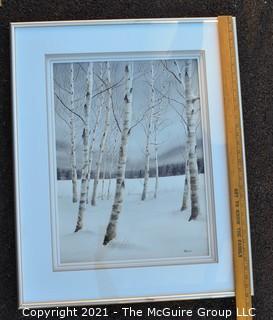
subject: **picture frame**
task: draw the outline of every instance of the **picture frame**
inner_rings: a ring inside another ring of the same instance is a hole
[[[223,65],[223,42],[219,36],[219,18],[179,18],[171,19],[109,20],[87,21],[11,23],[12,49],[14,157],[16,194],[16,208],[19,296],[19,307],[57,306],[171,300],[234,296],[236,289],[234,278],[239,283],[234,262],[235,243],[232,199],[230,173],[235,167],[231,161],[226,118],[226,80],[222,73],[228,74]],[[241,132],[238,137],[242,158],[243,198],[245,219],[244,258],[249,259],[247,273],[253,294],[243,136]],[[240,94],[237,45],[235,40],[236,88]],[[233,17],[231,34],[235,37],[236,24]],[[241,102],[238,117],[242,133]]]

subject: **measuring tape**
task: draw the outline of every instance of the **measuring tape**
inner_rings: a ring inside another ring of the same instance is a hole
[[[229,176],[230,204],[231,208],[233,249],[233,258],[235,278],[235,288],[237,312],[237,319],[253,319],[249,312],[252,307],[250,272],[250,266],[248,232],[248,226],[246,200],[245,179],[241,124],[240,102],[238,86],[237,67],[234,32],[233,18],[230,16],[220,16],[218,19],[218,24],[220,48],[223,86],[224,100],[224,107],[227,145]]]

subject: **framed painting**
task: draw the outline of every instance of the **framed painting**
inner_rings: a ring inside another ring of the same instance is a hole
[[[233,296],[235,292],[233,260],[231,208],[227,140],[225,126],[224,90],[222,76],[218,18],[187,19],[165,19],[17,23],[11,25],[12,43],[14,142],[19,289],[20,307],[93,304]],[[245,170],[243,166],[244,190],[246,194]],[[246,195],[244,200],[247,209]]]

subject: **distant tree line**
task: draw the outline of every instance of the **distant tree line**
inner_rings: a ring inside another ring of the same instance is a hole
[[[159,177],[175,176],[184,175],[185,173],[185,163],[178,163],[176,164],[170,164],[162,165],[158,166]],[[143,169],[138,170],[134,169],[126,170],[125,175],[126,179],[131,179],[144,178],[145,174],[145,170]],[[72,176],[71,169],[68,168],[66,169],[57,168],[57,180],[71,180]],[[203,159],[198,158],[198,170],[199,174],[204,172],[204,163]],[[151,166],[150,171],[150,177],[156,177],[156,168]],[[77,175],[78,179],[81,179],[82,170],[77,170]],[[93,169],[90,174],[90,178],[93,179],[96,173]],[[116,178],[116,173],[114,171],[111,175],[112,179]],[[105,175],[107,178],[110,174],[110,172],[106,170]]]

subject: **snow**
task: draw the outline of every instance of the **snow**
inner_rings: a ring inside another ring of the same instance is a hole
[[[116,238],[106,246],[102,245],[111,210],[115,188],[115,179],[111,183],[111,200],[101,200],[101,184],[98,188],[98,198],[96,207],[92,207],[89,202],[84,219],[84,228],[79,233],[74,233],[77,218],[78,204],[72,202],[72,186],[70,180],[58,181],[58,215],[60,259],[61,264],[70,263],[115,263],[127,261],[139,261],[157,259],[197,257],[209,255],[207,219],[204,194],[204,176],[200,175],[201,214],[197,220],[188,222],[190,214],[189,210],[182,212],[180,210],[184,180],[184,176],[160,177],[158,195],[157,199],[153,199],[154,178],[149,179],[147,200],[140,201],[143,184],[143,179],[126,179],[125,186],[125,196],[124,205],[118,221],[118,233]],[[106,194],[109,180],[105,180],[105,192]],[[93,181],[90,181],[90,188],[92,191]]]

